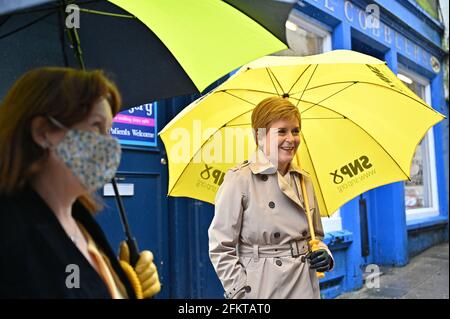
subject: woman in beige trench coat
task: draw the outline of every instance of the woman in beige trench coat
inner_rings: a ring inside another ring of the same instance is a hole
[[[252,113],[252,126],[255,131],[258,150],[248,161],[228,171],[216,196],[215,215],[208,231],[210,259],[224,288],[226,298],[320,298],[319,285],[316,272],[331,270],[334,263],[331,253],[324,243],[320,242],[318,251],[310,253],[308,243],[310,237],[300,185],[300,177],[305,180],[315,232],[318,239],[323,239],[323,230],[317,203],[309,174],[295,166],[292,160],[300,143],[300,115],[297,108],[286,99],[279,97],[270,97],[260,102]]]

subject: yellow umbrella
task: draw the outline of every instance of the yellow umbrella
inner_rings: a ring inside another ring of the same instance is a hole
[[[262,99],[274,95],[283,96],[299,107],[302,119],[301,142],[297,155],[300,167],[311,175],[320,210],[322,216],[329,216],[347,201],[368,190],[389,183],[409,179],[410,166],[416,147],[428,130],[444,118],[402,83],[383,61],[360,53],[344,50],[338,50],[318,55],[305,57],[266,56],[244,66],[227,81],[180,112],[160,133],[166,148],[169,164],[169,185],[168,194],[172,196],[184,196],[214,203],[215,193],[222,182],[227,169],[241,163],[256,149],[252,134],[250,117],[253,109]]]
[[[169,195],[190,197],[213,203],[216,191],[222,182],[227,169],[244,161],[256,148],[253,138],[250,119],[253,108],[264,98],[275,95],[287,98],[298,107],[302,117],[301,143],[296,155],[297,164],[311,175],[321,215],[329,216],[347,201],[368,190],[389,183],[409,179],[410,166],[417,145],[430,127],[445,118],[429,106],[402,83],[390,70],[384,62],[372,57],[352,51],[339,50],[308,57],[291,57],[269,56],[257,60],[243,67],[231,78],[207,95],[194,102],[177,115],[160,133],[166,148],[169,162]],[[318,249],[309,209],[308,196],[304,195],[306,215],[311,235],[310,247],[313,252]],[[305,184],[302,178],[301,185],[302,193],[306,194]],[[324,273],[318,273],[320,279]]]

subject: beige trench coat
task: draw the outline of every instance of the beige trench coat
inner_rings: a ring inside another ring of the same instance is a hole
[[[288,172],[294,177],[295,184],[293,188],[264,155],[260,150],[250,160],[239,166],[228,171],[216,196],[215,215],[208,231],[210,259],[224,288],[226,298],[320,298],[319,284],[315,271],[310,269],[308,261],[300,257],[293,258],[290,251],[283,253],[289,256],[261,257],[261,252],[267,247],[276,254],[284,247],[293,245],[292,240],[297,240],[296,252],[304,256],[308,251],[308,237],[310,237],[300,185],[300,175],[305,178],[306,186],[316,235],[318,239],[323,239],[323,230],[319,212],[309,175],[292,164]],[[320,241],[320,247],[331,253],[324,243]],[[300,196],[295,188],[296,183]]]

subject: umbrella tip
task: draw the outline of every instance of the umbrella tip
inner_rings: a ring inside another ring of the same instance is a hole
[[[283,93],[282,96],[282,98],[289,98],[289,94],[287,93]]]

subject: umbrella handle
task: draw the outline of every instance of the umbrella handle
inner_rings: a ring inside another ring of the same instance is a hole
[[[115,177],[113,177],[111,181],[115,195],[116,202],[119,210],[120,217],[125,234],[126,238],[126,241],[128,245],[130,256],[130,263],[134,268],[139,258],[139,252],[137,243],[136,238],[132,236],[130,228],[122,200],[120,195]]]
[[[135,267],[139,258],[139,251],[136,239],[133,237],[131,238],[127,238],[127,240],[126,241],[129,249],[130,259],[130,264],[134,267]]]
[[[307,218],[308,224],[310,231],[311,237],[311,241],[309,242],[311,249],[311,251],[315,251],[319,249],[319,240],[316,239],[315,234],[314,228],[310,211],[308,194],[307,194],[305,182],[303,176],[300,177],[301,183],[301,188],[304,202],[305,206],[305,213]],[[316,272],[318,278],[320,279],[325,277],[325,274],[322,272]]]
[[[310,241],[309,242],[311,249],[312,252],[316,251],[320,249],[318,243],[319,245],[319,240],[315,239]],[[325,273],[323,272],[316,272],[317,277],[320,279],[325,277]]]

